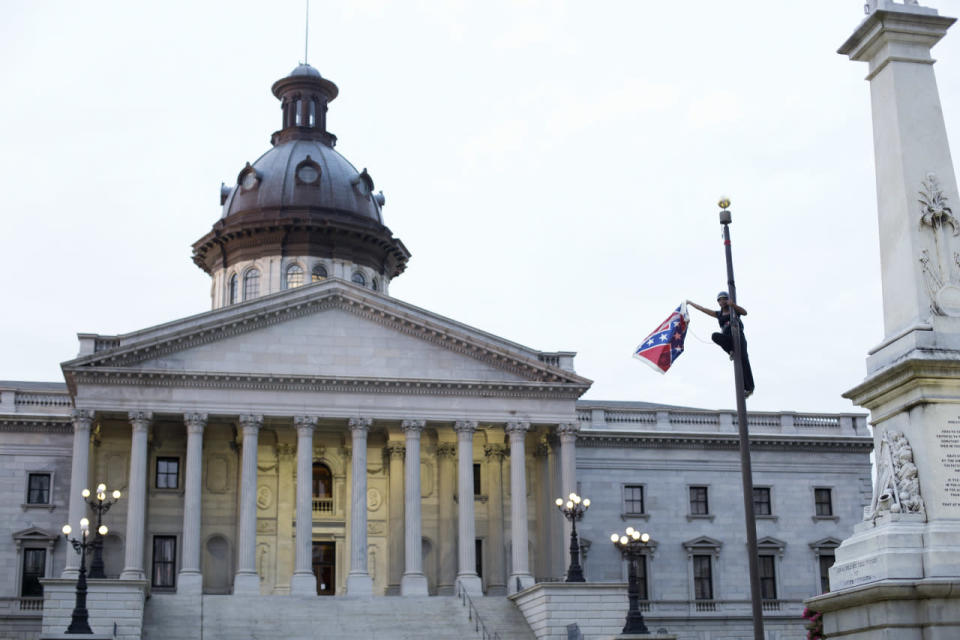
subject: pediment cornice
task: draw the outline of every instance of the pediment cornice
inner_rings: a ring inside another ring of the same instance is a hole
[[[509,342],[389,297],[377,295],[343,281],[331,280],[269,295],[257,300],[194,316],[116,338],[116,345],[61,364],[72,392],[78,374],[98,369],[109,375],[118,375],[121,369],[135,370],[139,363],[297,318],[333,309],[342,310],[400,333],[408,335],[477,360],[497,369],[509,372],[529,382],[554,386],[559,385],[578,390],[577,398],[588,389],[592,381],[538,360],[538,352]]]

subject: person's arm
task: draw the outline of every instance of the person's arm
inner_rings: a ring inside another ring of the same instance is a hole
[[[730,302],[731,305],[735,310],[738,316],[745,316],[748,314],[747,313],[746,309],[735,303]]]
[[[687,304],[707,315],[716,318],[717,316],[717,311],[710,309],[706,308],[695,303],[690,300],[686,300]]]

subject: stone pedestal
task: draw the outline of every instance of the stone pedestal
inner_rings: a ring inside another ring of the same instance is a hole
[[[76,580],[57,578],[41,578],[44,589],[44,607],[40,639],[79,638],[109,638],[113,640],[140,640],[142,636],[145,600],[148,584],[146,580],[104,580],[88,579],[87,606],[90,626],[94,635],[64,634],[70,624],[76,596]]]
[[[824,633],[850,640],[887,638],[929,640],[960,637],[960,515],[960,225],[957,187],[933,70],[931,50],[956,20],[939,16],[933,8],[875,0],[874,9],[838,52],[868,63],[872,103],[884,308],[885,337],[867,360],[868,378],[844,396],[870,410],[874,428],[875,482],[871,504],[864,511],[864,520],[836,551],[836,561],[830,572],[831,593],[807,601],[810,608],[824,613]]]

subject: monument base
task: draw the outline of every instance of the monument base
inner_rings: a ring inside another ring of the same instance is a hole
[[[954,640],[960,637],[960,578],[929,578],[917,580],[885,580],[822,595],[806,601],[808,608],[823,613],[823,631],[827,637],[848,640]]]

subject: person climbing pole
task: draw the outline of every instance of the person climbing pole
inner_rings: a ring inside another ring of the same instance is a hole
[[[731,324],[731,307],[737,311],[740,339],[740,349],[743,372],[743,380],[745,397],[751,396],[755,388],[752,371],[749,361],[747,350],[747,344],[742,322],[739,318],[747,315],[746,309],[731,301],[726,291],[722,291],[717,294],[717,303],[721,306],[719,310],[708,309],[687,299],[687,304],[707,315],[714,317],[718,320],[721,330],[712,334],[712,340],[728,354],[732,362],[734,358],[733,340]]]

